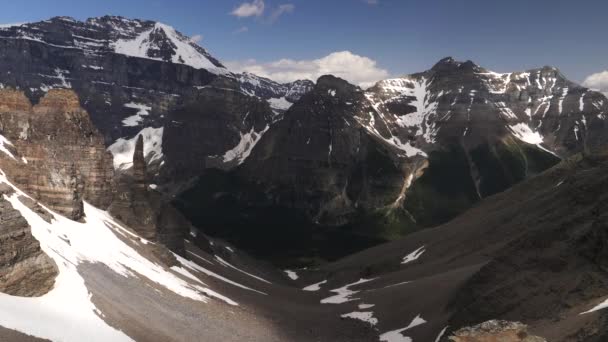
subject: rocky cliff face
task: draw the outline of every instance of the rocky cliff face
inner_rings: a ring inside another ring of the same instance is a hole
[[[44,295],[53,287],[58,272],[57,267],[52,260],[45,253],[41,251],[39,242],[32,236],[30,227],[27,222],[21,215],[3,196],[12,195],[12,189],[3,183],[0,187],[0,247],[0,292],[15,296],[23,296],[28,297]]]
[[[26,191],[59,212],[73,219],[82,217],[82,199],[86,200],[98,207],[107,208],[111,200],[111,183],[113,174],[111,153],[106,152],[102,137],[94,126],[85,110],[81,108],[76,94],[69,90],[51,90],[33,107],[23,92],[4,89],[0,91],[0,129],[5,140],[4,145],[8,147],[1,156],[2,166],[8,177],[12,179]]]
[[[115,155],[115,168],[129,168],[136,137],[141,134],[144,138],[145,158],[154,168],[150,175],[166,182],[183,181],[183,174],[172,174],[176,169],[162,171],[163,166],[169,166],[168,162],[162,163],[165,157],[175,160],[214,159],[208,163],[193,163],[181,165],[187,175],[198,175],[207,166],[229,168],[237,165],[226,154],[232,155],[243,145],[251,145],[245,138],[255,135],[261,135],[263,128],[275,121],[297,100],[312,87],[312,82],[304,81],[282,84],[250,74],[238,74],[230,72],[206,50],[170,26],[157,22],[106,16],[81,22],[68,17],[56,17],[45,21],[4,28],[0,28],[0,87],[22,88],[29,100],[36,102],[52,88],[71,88],[80,98],[81,106],[89,112],[94,123],[103,135],[106,144]],[[187,122],[199,128],[213,123],[213,135],[196,137],[181,134],[184,111],[190,111]],[[260,104],[253,105],[251,114],[240,98],[249,98],[248,102],[263,103],[265,113],[258,115]],[[192,113],[188,106],[193,102],[200,102],[201,109]],[[184,145],[188,145],[193,152],[184,159]],[[229,116],[219,114],[236,108]],[[210,147],[212,137],[215,144]]]
[[[264,211],[281,207],[286,217],[283,222],[308,221],[309,226],[335,227],[372,238],[392,238],[422,228],[447,222],[482,199],[507,189],[513,185],[554,165],[562,158],[583,151],[595,152],[606,146],[608,101],[603,95],[570,82],[557,69],[550,67],[500,75],[469,62],[459,62],[447,57],[425,72],[379,82],[372,88],[364,90],[332,77],[321,77],[314,88],[284,114],[282,119],[270,127],[241,166],[227,176],[237,178],[240,189],[223,189],[218,194],[198,187],[182,197],[190,201],[205,196],[219,200],[200,200],[199,203],[211,203],[213,210],[223,205],[242,212],[248,208],[259,215],[250,215],[241,226],[268,226]],[[224,222],[195,213],[191,217],[201,225],[235,225],[234,221]],[[203,179],[199,182],[211,189],[210,183]],[[193,203],[190,212],[202,210]]]
[[[266,188],[266,192],[278,205],[285,204],[304,212],[316,222],[323,224],[338,225],[347,223],[358,210],[373,210],[400,204],[401,193],[407,182],[424,163],[417,164],[414,157],[408,166],[395,155],[390,146],[384,145],[377,137],[362,129],[357,120],[357,115],[367,104],[365,93],[360,89],[338,78],[327,76],[319,79],[314,89],[300,100],[261,140],[248,159],[238,171],[239,176]]]
[[[154,242],[160,242],[176,253],[184,254],[184,237],[190,230],[191,225],[183,216],[166,201],[160,193],[149,187],[148,181],[149,177],[144,156],[143,137],[139,135],[136,141],[132,162],[133,167],[128,170],[117,174],[114,198],[108,210],[114,217],[120,220],[133,229],[144,238]]]

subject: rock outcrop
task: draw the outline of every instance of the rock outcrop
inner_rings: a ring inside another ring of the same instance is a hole
[[[114,199],[109,208],[109,212],[143,237],[149,240],[161,243],[177,253],[183,253],[184,247],[183,237],[190,229],[190,223],[157,192],[150,189],[147,182],[148,176],[143,151],[143,138],[140,134],[137,139],[133,156],[133,167],[126,171],[117,174]]]
[[[80,107],[78,96],[72,90],[58,89],[50,90],[34,107],[21,91],[2,89],[0,93],[0,129],[14,153],[1,153],[0,159],[4,173],[24,190],[53,209],[73,219],[79,219],[83,216],[82,201],[86,200],[100,208],[107,208],[111,201],[112,192],[111,188],[113,173],[111,154],[106,151],[102,137],[92,123],[87,112]]]
[[[504,321],[493,320],[471,327],[466,327],[459,330],[449,337],[449,340],[453,342],[547,342],[545,339],[537,336],[529,335],[527,326],[521,323]]]
[[[0,184],[0,287],[0,292],[16,296],[24,296],[28,297],[44,295],[53,287],[58,270],[53,260],[48,257],[40,248],[39,242],[32,236],[30,227],[27,222],[18,211],[13,208],[10,202],[2,197],[9,194],[11,190],[6,184]]]

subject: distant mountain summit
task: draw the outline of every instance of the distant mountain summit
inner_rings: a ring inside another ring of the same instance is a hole
[[[184,197],[189,201],[200,200],[200,196],[216,196],[209,208],[208,215],[200,214],[202,207],[192,206],[200,225],[211,222],[227,235],[233,225],[233,236],[239,236],[246,227],[269,228],[277,236],[287,224],[294,227],[294,217],[304,218],[300,242],[305,240],[307,227],[332,227],[361,236],[388,239],[422,228],[446,222],[484,198],[505,190],[518,182],[543,171],[564,158],[580,152],[594,152],[606,147],[608,101],[603,95],[569,81],[555,68],[549,67],[503,74],[490,71],[470,61],[460,62],[445,57],[427,71],[397,78],[384,80],[365,90],[332,76],[321,77],[314,88],[291,107],[259,140],[247,159],[228,177],[237,177],[232,182],[244,184],[230,192],[216,193],[205,179]],[[283,218],[254,216],[248,210],[259,212],[261,208],[299,213]],[[228,212],[243,212],[242,221],[235,223],[234,216],[227,222],[220,218]],[[230,204],[230,209],[216,207],[217,203]],[[201,191],[204,183],[208,191]]]
[[[192,189],[183,203],[203,230],[209,221],[217,227],[233,226],[236,236],[246,227],[275,226],[279,232],[297,216],[306,237],[311,226],[323,231],[341,226],[343,233],[383,240],[447,221],[487,196],[500,192],[575,153],[596,151],[608,143],[607,125],[608,101],[603,95],[567,80],[555,67],[545,67],[522,72],[496,73],[471,62],[444,58],[424,72],[383,80],[365,90],[330,75],[321,77],[316,83],[305,80],[283,84],[248,73],[233,73],[203,47],[164,23],[110,16],[79,21],[65,16],[39,22],[0,28],[0,88],[19,88],[34,105],[53,88],[72,88],[114,158],[113,168],[121,174],[131,168],[138,135],[143,138],[143,153],[152,184],[173,194]],[[270,224],[265,219],[278,209],[283,214]],[[196,185],[197,180],[208,187],[200,194]],[[218,187],[222,182],[214,177],[223,177],[229,190]],[[228,215],[239,224],[222,221]],[[213,184],[206,177],[212,174]]]

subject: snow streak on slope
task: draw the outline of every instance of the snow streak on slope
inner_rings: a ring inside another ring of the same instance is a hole
[[[401,264],[406,264],[412,262],[416,260],[426,251],[425,246],[423,246],[405,256],[402,261]]]
[[[171,57],[172,63],[189,65],[197,69],[204,69],[217,74],[225,74],[229,72],[226,69],[215,66],[211,61],[196,49],[193,42],[188,38],[178,33],[173,27],[157,22],[153,28],[142,33],[134,39],[128,40],[119,40],[114,43],[113,47],[115,52],[124,55],[157,60],[164,60],[154,54],[160,50],[159,43],[164,43],[156,41],[159,37],[166,36],[173,46],[174,53]]]
[[[117,170],[122,170],[130,168],[132,165],[133,156],[138,135],[142,135],[144,143],[144,156],[149,164],[163,157],[162,151],[163,127],[157,128],[147,127],[142,130],[131,139],[120,138],[115,143],[108,147],[108,150],[114,155],[114,168]]]
[[[386,104],[396,101],[402,101],[405,99],[411,99],[409,105],[416,108],[415,112],[409,113],[405,115],[396,116],[394,119],[396,124],[402,127],[414,129],[416,135],[423,137],[426,142],[431,143],[435,143],[435,136],[437,132],[433,118],[436,114],[438,105],[437,100],[443,96],[443,91],[435,96],[430,90],[430,81],[424,77],[419,78],[404,78],[392,79],[381,81],[378,85],[388,98],[384,100],[368,97],[381,116],[387,116],[391,115],[385,109]]]
[[[0,151],[4,153],[13,159],[16,159],[14,155],[6,147],[6,145],[8,145],[12,146],[13,144],[7,139],[2,135],[0,135]]]
[[[240,133],[241,137],[239,143],[232,149],[226,152],[223,156],[223,161],[226,162],[236,161],[239,165],[245,161],[255,146],[270,127],[266,126],[261,132],[255,132],[255,128],[253,128],[248,132],[244,134]]]
[[[23,204],[17,197],[26,195],[11,184],[2,173],[0,180],[13,188],[16,193],[6,197],[15,209],[19,211],[31,227],[32,234],[40,243],[41,249],[57,263],[59,271],[54,287],[49,293],[37,298],[24,298],[0,294],[0,326],[15,330],[38,337],[58,341],[131,341],[130,337],[106,324],[102,319],[103,315],[91,301],[91,296],[78,269],[78,265],[85,263],[103,264],[118,275],[135,279],[145,277],[168,291],[192,300],[206,302],[208,298],[205,293],[232,304],[230,300],[202,286],[202,281],[195,284],[186,281],[162,266],[152,262],[116,235],[120,234],[133,244],[142,246],[148,242],[123,227],[108,214],[85,203],[86,218],[84,223],[72,221],[47,209],[54,216],[50,224]]]
[[[240,269],[234,266],[218,256],[215,256],[216,260],[222,265],[233,269],[237,271],[247,275],[253,278],[266,283],[268,284],[272,284],[272,283],[260,277],[247,272]]]

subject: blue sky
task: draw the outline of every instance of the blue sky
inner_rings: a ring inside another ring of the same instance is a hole
[[[442,57],[451,56],[461,60],[471,59],[481,65],[497,71],[513,71],[545,65],[558,66],[570,79],[581,82],[588,76],[608,69],[608,19],[608,0],[515,0],[505,1],[483,0],[185,0],[108,0],[101,1],[43,0],[22,0],[3,3],[0,15],[0,23],[6,23],[41,20],[57,15],[66,15],[81,19],[108,14],[157,20],[167,23],[188,35],[203,35],[201,44],[220,59],[239,69],[254,65],[261,68],[273,66],[272,62],[286,58],[292,62],[317,60],[339,51],[348,51],[357,56],[364,56],[376,63],[373,67],[393,76],[425,70]],[[234,10],[245,3],[250,3],[241,13]],[[261,2],[265,10],[260,11]],[[284,9],[277,15],[279,7]]]

